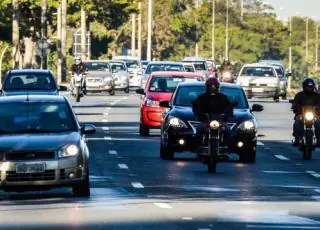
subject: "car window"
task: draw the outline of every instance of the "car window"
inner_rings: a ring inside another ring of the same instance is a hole
[[[183,106],[190,107],[192,106],[192,102],[196,100],[201,93],[202,95],[205,91],[205,87],[203,86],[182,86],[184,87],[180,87],[175,95],[174,101],[174,105],[179,106]],[[221,87],[221,93],[225,94],[229,99],[232,102],[237,102],[237,106],[235,106],[235,109],[246,109],[248,108],[248,104],[245,95],[241,89],[231,88]]]
[[[140,65],[138,61],[134,60],[125,60],[125,61],[127,68],[135,69],[140,68]]]
[[[246,76],[263,77],[276,77],[272,67],[244,67],[240,75],[241,76]]]
[[[67,104],[63,103],[41,103],[25,102],[23,103],[6,103],[0,104],[0,134],[5,133],[32,133],[37,132],[41,133],[54,132],[62,132],[75,131],[77,130],[77,126],[70,108]]]
[[[176,71],[180,72],[185,70],[184,69],[183,65],[179,64],[149,64],[146,71],[146,74],[151,74],[152,72],[167,71]]]
[[[11,73],[5,80],[3,89],[6,91],[33,90],[55,90],[56,86],[52,75],[45,73]]]
[[[89,63],[84,63],[85,67],[90,71],[108,71],[109,69],[109,65],[108,63],[100,62],[91,62]]]
[[[122,63],[112,63],[111,66],[112,71],[116,70],[119,71],[126,71],[126,68],[124,64]]]
[[[170,77],[158,76],[154,76],[151,81],[151,83],[149,89],[150,92],[174,92],[176,88],[178,85],[179,84],[183,82],[196,82],[202,80],[197,78],[183,77],[176,77],[174,76]]]
[[[195,72],[194,69],[194,67],[190,65],[185,65],[184,67],[186,72]]]

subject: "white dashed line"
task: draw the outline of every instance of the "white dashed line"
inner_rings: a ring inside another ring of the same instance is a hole
[[[264,143],[263,143],[259,141],[257,143],[258,146],[264,146]]]
[[[109,131],[109,127],[102,127],[102,130],[107,131]]]
[[[112,105],[112,106],[116,104],[116,102],[113,102],[109,104]]]
[[[128,169],[128,166],[125,164],[118,164],[118,167],[121,169]]]
[[[305,173],[303,172],[289,171],[263,171],[264,173],[277,174],[294,174]]]
[[[285,160],[287,161],[290,160],[286,157],[282,155],[274,155],[275,157],[281,160]]]
[[[139,189],[145,188],[144,187],[141,183],[137,182],[132,182],[131,184],[134,188]]]
[[[108,123],[110,121],[107,119],[103,119],[102,122]]]
[[[103,115],[105,116],[109,116],[109,112],[104,112]]]
[[[109,136],[107,136],[103,138],[105,139],[103,140],[111,140],[113,139]]]
[[[118,154],[117,151],[113,150],[109,150],[109,154],[112,155],[117,155]]]
[[[319,174],[314,171],[306,171],[307,173],[317,178],[320,178],[320,174]]]
[[[320,189],[315,189],[314,191],[318,193],[320,193]]]
[[[166,209],[172,209],[173,207],[165,203],[155,203],[153,204],[161,208]]]
[[[182,220],[192,220],[194,218],[190,217],[182,217]]]

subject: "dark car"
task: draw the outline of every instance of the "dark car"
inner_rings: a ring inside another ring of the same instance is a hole
[[[202,136],[196,134],[202,124],[197,120],[192,110],[192,102],[195,101],[200,94],[204,93],[205,89],[205,82],[200,82],[198,83],[183,83],[179,85],[170,101],[161,101],[159,105],[170,108],[169,112],[165,115],[161,130],[161,147],[160,154],[162,158],[169,159],[173,157],[175,152],[190,151],[195,153],[202,141]],[[235,153],[240,155],[240,160],[244,162],[254,162],[256,154],[257,132],[257,123],[252,111],[262,111],[264,107],[256,104],[250,109],[247,99],[243,90],[239,85],[223,83],[221,86],[221,92],[227,95],[231,101],[235,104],[234,111],[234,116],[228,120],[228,125],[231,131],[231,136],[228,148],[229,153]]]
[[[89,150],[85,141],[85,135],[94,133],[96,128],[92,125],[86,125],[80,126],[74,113],[69,103],[66,98],[62,96],[44,95],[18,95],[20,96],[0,97],[0,169],[1,173],[0,188],[6,191],[18,191],[48,189],[54,187],[72,187],[75,196],[86,197],[90,195],[88,162],[89,160]]]
[[[64,91],[68,89],[62,86],[58,87],[53,75],[50,70],[32,69],[23,69],[21,70],[12,70],[8,71],[4,79],[3,86],[1,90],[1,94],[5,96],[20,95],[28,94],[49,95],[59,95],[59,90]]]

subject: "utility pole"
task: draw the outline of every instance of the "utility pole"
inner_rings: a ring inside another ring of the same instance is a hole
[[[62,69],[62,61],[61,56],[62,58],[61,51],[61,5],[59,5],[57,9],[57,29],[58,47],[58,57],[57,74],[57,79],[59,85],[61,83]]]
[[[86,52],[87,54],[86,43],[87,32],[86,23],[86,12],[84,8],[82,6],[81,11],[81,56],[82,60],[86,60],[87,57]]]
[[[131,43],[131,52],[132,56],[135,56],[136,50],[136,15],[137,14],[133,13],[131,18],[132,22],[132,28]]]
[[[290,17],[289,20],[289,36],[290,40],[289,53],[289,71],[292,75],[292,17]],[[288,89],[291,90],[291,82],[292,76],[289,76],[288,79]]]
[[[66,51],[67,33],[67,0],[62,0],[61,7],[61,60],[62,64],[61,79],[62,82],[66,82],[67,80],[67,68],[66,55]]]
[[[310,19],[306,18],[306,61],[305,59],[306,63],[306,70],[307,76],[309,71],[308,70],[309,52],[309,20]]]
[[[12,6],[13,10],[12,17],[12,35],[13,53],[13,68],[19,68],[20,51],[20,47],[19,43],[20,39],[19,26],[19,8],[18,10],[19,4],[19,0],[12,0]]]
[[[139,7],[138,24],[138,56],[141,61],[142,57],[142,4],[143,3],[139,2],[138,7]]]
[[[41,7],[42,11],[41,12],[41,41],[42,45],[41,52],[41,69],[47,69],[47,53],[45,49],[44,51],[44,44],[47,43],[47,16],[48,0],[42,0]]]
[[[316,71],[318,70],[319,58],[318,60],[319,56],[318,58],[319,46],[319,26],[317,23],[316,28],[316,45],[315,50],[316,48],[315,53],[315,67]]]
[[[215,60],[215,1],[217,0],[212,0],[212,60]]]
[[[225,34],[225,60],[229,60],[229,43],[228,45],[229,39],[229,0],[226,0],[226,20],[225,31],[226,29]]]
[[[148,30],[147,47],[147,60],[150,61],[151,61],[152,56],[151,52],[151,48],[152,42],[151,44],[152,28],[152,0],[149,0],[148,7]]]
[[[198,36],[198,15],[197,13],[196,20],[196,37],[195,52],[195,56],[199,56],[199,51]],[[199,5],[199,0],[196,0],[196,7],[198,11]]]
[[[241,6],[240,5],[241,8],[241,21],[243,21],[244,17],[244,0],[241,0],[241,4],[240,2]]]

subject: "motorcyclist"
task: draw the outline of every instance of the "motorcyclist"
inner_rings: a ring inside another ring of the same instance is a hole
[[[83,92],[86,93],[86,87],[85,74],[87,70],[84,64],[81,59],[81,57],[77,56],[74,58],[74,62],[71,68],[72,76],[75,74],[83,74]],[[72,81],[73,83],[73,79],[72,77]]]
[[[313,79],[309,78],[306,78],[303,82],[302,87],[303,85],[303,91],[299,92],[295,97],[292,104],[292,108],[295,115],[293,129],[294,142],[293,143],[294,146],[298,146],[300,145],[300,141],[303,137],[304,131],[304,125],[302,115],[303,111],[303,107],[308,106],[320,106],[320,96],[316,91],[316,85]],[[314,124],[315,130],[315,134],[317,141],[317,146],[320,146],[320,120],[318,115],[317,119]]]
[[[233,67],[232,66],[229,60],[225,60],[222,64],[220,68],[221,80],[222,81],[224,80],[224,76],[226,73],[226,76],[230,76],[232,78]],[[233,79],[230,80],[233,81]]]

